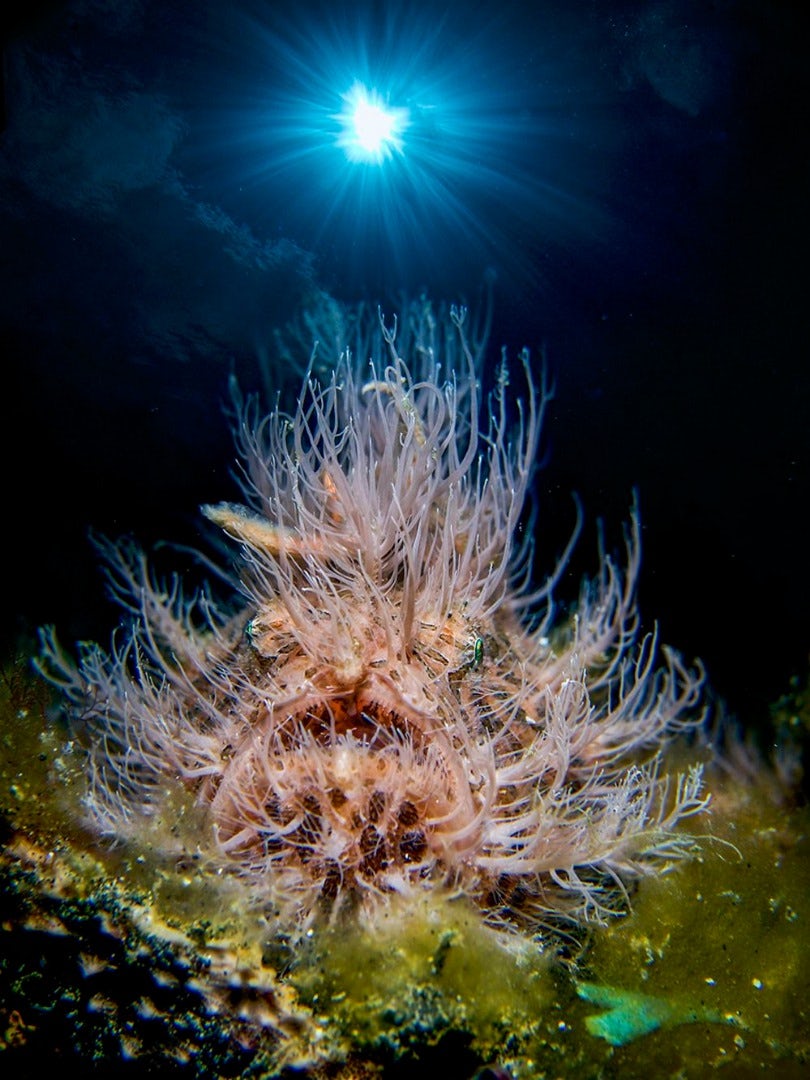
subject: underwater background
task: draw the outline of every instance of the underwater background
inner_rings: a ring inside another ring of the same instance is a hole
[[[261,357],[273,369],[273,332],[307,306],[313,289],[393,310],[401,294],[476,305],[488,277],[495,278],[492,350],[545,347],[558,392],[546,430],[547,463],[537,480],[545,551],[555,552],[571,524],[570,491],[579,492],[589,520],[623,521],[636,486],[644,525],[643,607],[687,656],[702,656],[714,687],[735,713],[750,717],[804,667],[808,646],[805,514],[808,492],[806,281],[808,74],[803,49],[804,7],[786,2],[421,4],[94,2],[7,7],[2,146],[2,291],[6,484],[9,512],[5,638],[47,620],[62,624],[65,640],[94,636],[108,624],[87,532],[194,541],[200,502],[224,495],[233,454],[222,409],[231,370],[248,389],[258,388]],[[346,159],[334,117],[356,80],[411,111],[402,151],[378,166]]]
[[[13,659],[44,623],[56,624],[62,642],[106,640],[120,615],[110,602],[88,533],[178,545],[180,570],[199,576],[199,565],[181,550],[204,542],[200,504],[234,497],[234,449],[224,408],[231,376],[271,404],[278,391],[291,408],[308,356],[305,315],[337,303],[393,312],[420,295],[492,310],[491,377],[503,346],[545,357],[556,389],[543,429],[542,464],[534,484],[539,562],[550,564],[570,535],[577,492],[586,514],[583,534],[558,590],[572,604],[595,557],[598,518],[613,549],[637,491],[642,525],[641,612],[688,659],[702,659],[714,703],[771,752],[807,679],[810,598],[807,533],[810,390],[806,253],[810,93],[804,4],[764,0],[500,3],[217,2],[213,0],[78,0],[8,5],[3,18],[3,93],[0,144],[0,315],[6,528],[2,656]],[[378,158],[354,147],[345,122],[360,86],[393,110],[402,129]],[[768,725],[777,700],[792,697],[776,731]],[[807,745],[807,713],[794,734]]]

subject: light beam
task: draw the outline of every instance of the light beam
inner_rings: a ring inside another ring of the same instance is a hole
[[[362,83],[355,83],[343,97],[344,107],[336,117],[340,124],[338,142],[350,161],[381,164],[395,153],[403,153],[403,135],[408,123],[408,110],[403,108],[388,108],[376,90],[368,90]]]

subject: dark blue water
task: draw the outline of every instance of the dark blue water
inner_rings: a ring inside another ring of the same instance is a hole
[[[58,622],[64,639],[105,636],[112,620],[87,529],[190,544],[202,542],[198,504],[233,496],[231,443],[221,409],[231,371],[246,388],[260,387],[259,354],[273,355],[273,332],[321,289],[348,303],[363,299],[392,308],[401,293],[475,302],[485,279],[495,280],[494,346],[545,348],[558,388],[547,432],[548,463],[538,478],[540,553],[550,560],[571,526],[570,491],[579,491],[589,518],[565,587],[573,596],[580,574],[595,567],[595,519],[605,517],[609,543],[616,543],[635,487],[644,523],[643,615],[685,654],[703,656],[715,688],[749,724],[805,665],[810,644],[807,559],[808,405],[806,289],[808,84],[800,4],[759,2],[416,4],[163,2],[109,5],[103,15],[87,3],[30,5],[7,26],[0,176],[6,565],[4,643],[44,621]],[[359,81],[408,114],[401,147],[379,166],[348,161],[339,144],[341,99]]]

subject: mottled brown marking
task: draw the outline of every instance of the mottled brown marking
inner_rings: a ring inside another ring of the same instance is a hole
[[[294,815],[289,807],[284,807],[276,794],[271,794],[264,804],[264,810],[270,820],[277,824],[285,824],[289,823]]]
[[[367,820],[372,823],[377,823],[380,819],[385,811],[386,799],[385,793],[379,790],[375,790],[369,800],[367,811]]]
[[[274,833],[265,833],[262,837],[263,850],[268,856],[281,852],[284,847],[284,839],[280,836]]]
[[[384,838],[374,826],[368,824],[362,832],[359,843],[360,851],[364,855],[359,865],[359,872],[366,877],[371,877],[387,864],[387,850]]]
[[[299,850],[299,857],[305,862],[312,858],[313,854],[312,848],[320,836],[321,830],[320,804],[316,796],[307,792],[302,801],[305,812],[300,825],[290,833],[289,839]]]
[[[419,819],[419,815],[416,807],[412,802],[405,800],[400,805],[397,816],[398,820],[403,827],[408,828],[416,824]]]
[[[405,862],[415,862],[420,860],[424,854],[427,848],[427,842],[424,833],[420,830],[409,830],[402,835],[399,844],[399,850],[402,857]]]
[[[324,864],[324,872],[323,883],[321,889],[321,894],[324,899],[331,901],[335,899],[339,891],[342,879],[342,876],[339,864],[333,859],[327,859]]]

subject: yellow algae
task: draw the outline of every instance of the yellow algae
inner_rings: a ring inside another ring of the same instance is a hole
[[[421,896],[393,901],[373,917],[316,931],[289,976],[303,998],[316,1012],[326,1014],[359,1047],[371,1052],[382,1049],[394,1058],[413,1051],[414,1046],[435,1044],[452,1032],[466,1032],[475,1051],[485,1060],[500,1052],[508,1038],[521,1045],[533,1038],[546,1017],[555,992],[549,962],[536,943],[498,934],[483,923],[480,913],[467,902],[435,890]]]
[[[596,933],[586,963],[588,979],[602,986],[650,996],[666,1003],[673,1013],[701,1012],[722,1022],[651,1034],[609,1054],[620,1063],[622,1077],[709,1075],[714,1068],[733,1063],[735,1078],[778,1067],[780,1077],[802,1077],[810,1060],[810,954],[807,947],[810,910],[810,811],[774,801],[774,780],[763,764],[759,782],[751,785],[730,777],[718,782],[706,838],[701,842],[701,854],[672,875],[641,881],[628,919]]]
[[[804,1075],[809,1054],[807,1014],[810,865],[807,810],[786,803],[775,774],[763,767],[708,777],[714,796],[711,812],[692,819],[697,855],[670,874],[640,879],[627,917],[570,940],[574,963],[526,936],[496,932],[469,901],[436,888],[315,927],[299,942],[279,937],[244,880],[217,872],[202,837],[200,811],[180,788],[169,783],[155,813],[132,838],[110,847],[75,823],[85,785],[67,731],[46,717],[48,696],[20,663],[3,680],[0,781],[7,838],[0,863],[3,904],[0,964],[4,988],[0,1012],[2,1044],[8,1054],[30,1052],[30,1042],[61,1038],[60,1054],[109,1064],[123,1054],[153,1062],[183,1061],[203,1078],[229,1071],[271,1077],[288,1065],[312,1080],[378,1077],[427,1061],[464,1080],[488,1062],[517,1080],[593,1076],[700,1078],[732,1065],[735,1079],[776,1071],[788,1080]],[[632,1004],[633,998],[661,1003],[664,1017],[685,1026],[664,1025],[618,1046],[600,1036],[598,997]],[[587,1002],[576,997],[582,983],[596,988]]]

